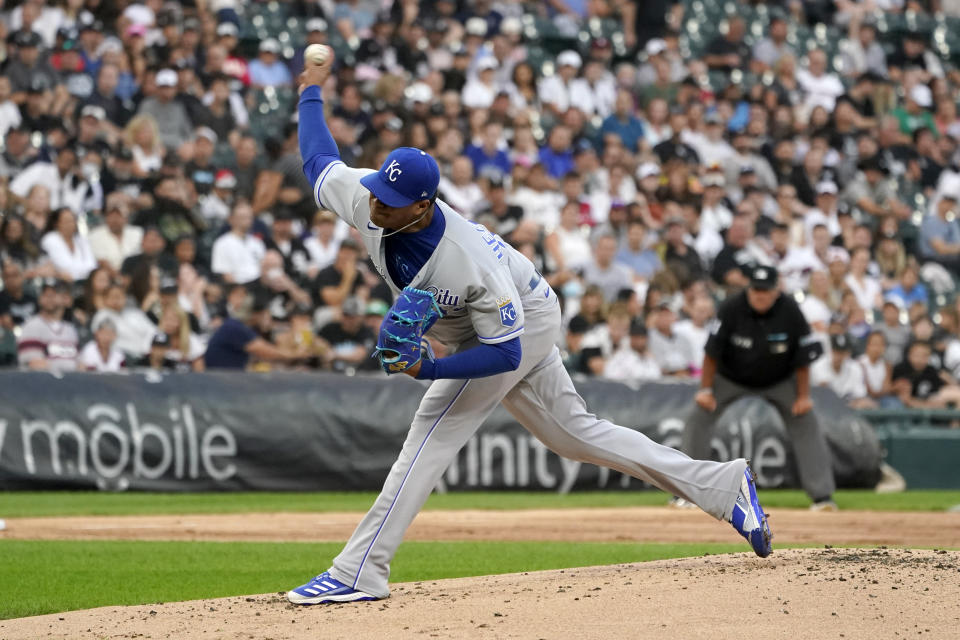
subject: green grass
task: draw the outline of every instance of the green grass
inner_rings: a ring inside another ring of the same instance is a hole
[[[332,557],[341,550],[341,543],[254,543],[87,541],[32,541],[0,540],[0,619],[4,619],[101,606],[142,604],[285,591],[300,584],[327,567]],[[597,565],[745,551],[744,544],[666,544],[519,542],[408,542],[401,545],[392,565],[391,581],[400,582]]]
[[[117,493],[60,491],[56,492],[8,492],[0,494],[0,518],[83,515],[123,515],[213,513],[366,511],[376,496],[371,492],[284,493]],[[620,492],[580,492],[563,495],[547,492],[460,492],[430,496],[426,509],[514,509],[592,507],[659,506],[666,504],[666,495],[658,491],[624,491]],[[936,490],[913,491],[897,494],[877,494],[867,490],[842,490],[834,497],[843,510],[940,511],[960,503],[960,491]],[[767,508],[806,508],[810,500],[801,490],[765,490],[759,495]]]

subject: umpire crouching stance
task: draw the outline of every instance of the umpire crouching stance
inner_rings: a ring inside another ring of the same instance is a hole
[[[801,483],[813,500],[812,510],[836,510],[832,497],[835,488],[830,455],[824,435],[813,412],[810,394],[809,367],[822,353],[822,345],[811,335],[809,326],[795,301],[790,297],[781,295],[777,287],[777,270],[758,266],[753,271],[748,289],[727,300],[721,307],[707,342],[700,389],[695,398],[696,404],[687,420],[682,443],[684,452],[693,458],[710,459],[712,426],[730,404],[745,395],[759,396],[772,404],[780,414],[793,445]]]

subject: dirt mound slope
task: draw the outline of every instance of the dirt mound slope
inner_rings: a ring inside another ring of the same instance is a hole
[[[135,638],[274,639],[365,638],[666,638],[720,640],[750,638],[782,638],[818,640],[829,638],[956,638],[960,622],[960,552],[895,550],[880,548],[780,550],[767,559],[741,554],[393,585],[393,597],[377,602],[299,608],[289,604],[278,594],[126,607],[109,607],[0,622],[0,637],[10,640],[44,638],[96,639]]]

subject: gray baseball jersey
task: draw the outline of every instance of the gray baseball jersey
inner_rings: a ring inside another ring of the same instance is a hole
[[[454,457],[493,409],[501,402],[526,429],[559,455],[619,470],[693,502],[718,519],[729,520],[747,463],[743,458],[725,463],[695,460],[674,449],[660,445],[634,429],[618,426],[589,413],[563,366],[556,344],[560,336],[560,310],[556,296],[528,259],[481,226],[468,222],[439,199],[434,215],[445,215],[446,229],[433,255],[411,282],[412,286],[434,293],[445,315],[430,332],[434,337],[462,351],[482,343],[497,343],[519,336],[523,353],[517,370],[473,380],[436,379],[424,395],[396,463],[392,467],[382,491],[330,568],[330,575],[345,584],[378,597],[388,596],[389,564],[405,532]],[[318,205],[331,210],[360,231],[376,268],[395,292],[399,290],[386,271],[382,229],[370,222],[369,191],[358,181],[371,171],[347,168],[342,162],[333,162],[320,174],[313,189]]]
[[[476,337],[481,343],[496,344],[523,334],[525,323],[524,311],[552,306],[556,302],[547,286],[539,287],[541,280],[532,263],[498,236],[481,225],[467,221],[439,199],[435,211],[446,219],[445,232],[432,256],[410,282],[410,286],[428,291],[434,295],[444,315],[432,328],[429,335],[449,346],[456,346]],[[359,230],[376,269],[395,293],[400,290],[387,271],[382,229],[370,222],[369,192],[358,180],[373,171],[349,168],[335,161],[318,178],[316,189],[317,200],[321,207],[332,209],[349,224]]]

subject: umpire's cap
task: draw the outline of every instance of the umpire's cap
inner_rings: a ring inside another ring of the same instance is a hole
[[[369,174],[360,180],[361,184],[388,207],[403,207],[422,200],[432,199],[436,194],[439,181],[439,168],[436,161],[429,154],[416,148],[400,147],[389,154],[378,172]]]
[[[757,266],[752,270],[750,281],[750,288],[761,290],[770,290],[777,287],[778,277],[777,269],[765,266]]]

